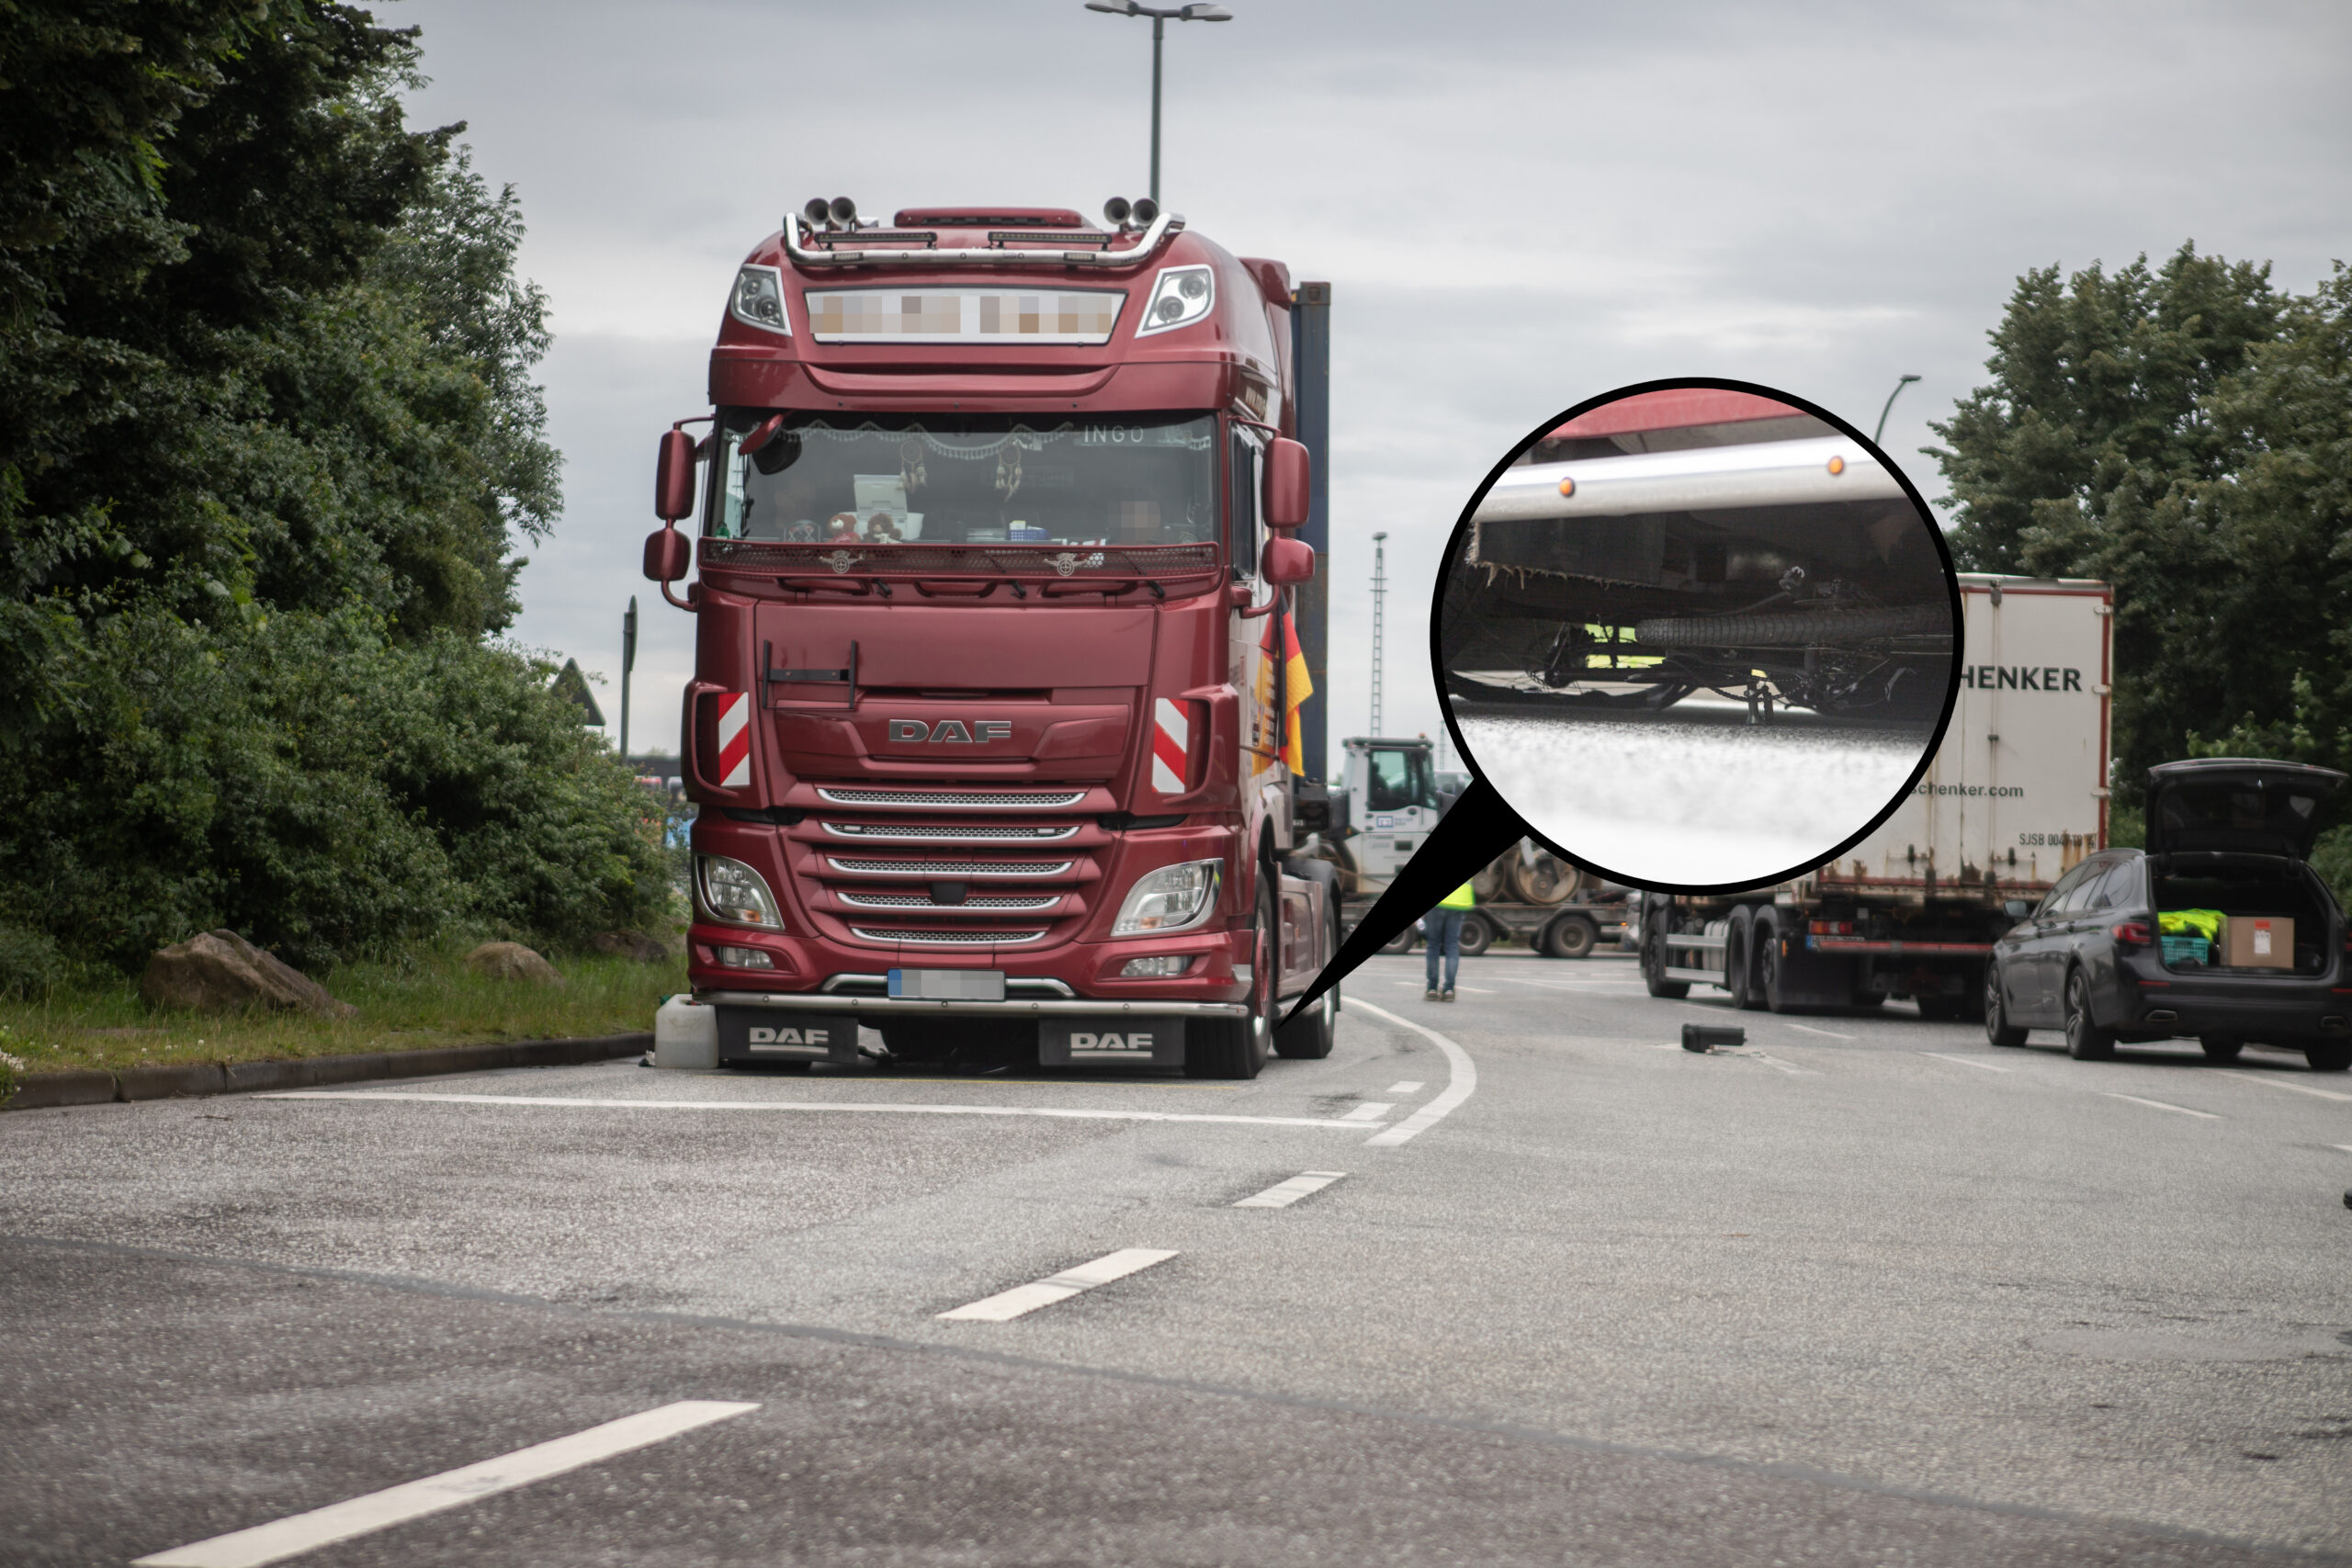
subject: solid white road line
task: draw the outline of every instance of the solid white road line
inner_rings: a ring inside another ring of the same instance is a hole
[[[2352,1145],[2338,1145],[2331,1146],[2348,1153],[2352,1153]]]
[[[1128,1247],[1073,1268],[1041,1281],[1015,1288],[936,1315],[942,1320],[1004,1322],[1177,1257],[1176,1251]]]
[[[692,1429],[761,1408],[754,1403],[687,1401],[671,1404],[495,1458],[314,1510],[138,1559],[133,1568],[254,1568],[532,1483],[672,1438]]]
[[[2001,1073],[2014,1071],[2012,1067],[1977,1061],[1968,1058],[1938,1052],[1920,1052],[1917,1054],[1960,1065]]]
[[[2352,1101],[2352,1094],[2319,1089],[2283,1078],[2229,1069],[2217,1069],[2220,1075],[2279,1089],[2339,1101]]]
[[[1851,1035],[1783,1021],[1788,1028],[1842,1040],[1852,1041],[1859,1037]]]
[[[1406,1080],[1391,1085],[1386,1092],[1400,1096],[1417,1093],[1425,1087],[1421,1081]]]
[[[2101,1091],[2109,1097],[2129,1101],[2147,1107],[2201,1119],[2222,1119],[2218,1114],[2198,1111],[2184,1107],[2135,1096],[2109,1091]]]
[[[1259,1208],[1284,1208],[1343,1178],[1346,1172],[1307,1170],[1261,1192],[1238,1201],[1230,1206]]]
[[[1390,1147],[1401,1145],[1441,1121],[1470,1098],[1476,1089],[1476,1068],[1466,1052],[1448,1037],[1363,1000],[1351,1004],[1399,1026],[1414,1031],[1434,1043],[1448,1060],[1451,1073],[1447,1088],[1406,1119],[1367,1140],[1367,1146]]]
[[[1378,1122],[1395,1107],[1389,1102],[1363,1102],[1346,1113],[1342,1120],[1349,1122]]]
[[[300,1090],[254,1095],[254,1099],[469,1104],[481,1105],[719,1111],[824,1111],[1239,1124],[1359,1129],[1363,1122],[1326,1118],[1283,1117],[1091,1109],[871,1102],[663,1100],[380,1091],[333,1091]]]
[[[1492,995],[1498,994],[1491,990],[1464,984],[1459,986],[1459,989],[1468,993],[1486,995]]]

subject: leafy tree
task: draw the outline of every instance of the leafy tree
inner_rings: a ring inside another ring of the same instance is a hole
[[[493,196],[453,142],[461,127],[411,130],[395,95],[418,61],[413,33],[382,28],[361,8],[306,0],[206,5],[121,0],[21,0],[1,10],[0,186],[0,899],[17,948],[138,964],[155,944],[227,922],[306,963],[455,922],[558,937],[641,919],[667,901],[658,829],[625,775],[546,691],[547,671],[484,641],[514,619],[517,538],[544,538],[560,510],[557,461],[532,369],[548,346],[545,296],[513,275],[523,220],[512,188]]]
[[[2104,579],[2117,585],[2114,784],[2123,804],[2135,803],[2148,765],[2215,748],[2352,765],[2352,285],[2343,268],[2309,297],[2280,294],[2263,265],[2230,263],[2185,246],[2157,270],[2140,261],[2110,276],[2095,266],[2062,281],[2055,266],[2025,275],[1993,337],[1992,381],[1961,403],[1934,450],[1952,490],[1954,555],[1966,569]]]

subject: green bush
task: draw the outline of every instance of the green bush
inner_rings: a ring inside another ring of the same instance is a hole
[[[56,941],[45,932],[13,925],[0,925],[0,998],[32,999],[45,995],[67,977],[68,966]]]
[[[306,968],[453,926],[561,940],[656,919],[668,907],[668,870],[659,844],[660,807],[548,688],[545,669],[516,652],[441,633],[413,646],[390,642],[356,611],[334,615],[278,615],[251,628],[206,637],[164,618],[123,621],[100,640],[87,682],[104,719],[32,756],[0,754],[0,795],[20,803],[0,826],[1,894],[14,908],[37,908],[68,949],[135,969],[154,947],[224,925]]]

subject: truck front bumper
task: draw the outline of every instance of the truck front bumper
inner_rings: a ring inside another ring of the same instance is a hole
[[[1040,1066],[1116,1065],[1182,1067],[1189,1023],[1249,1018],[1247,1003],[1091,999],[1072,997],[1021,997],[994,1001],[895,998],[851,992],[772,993],[698,987],[694,998],[716,1012],[720,1063],[800,1061],[852,1065],[860,1058],[859,1026],[881,1029],[933,1020],[991,1023],[1035,1029]]]

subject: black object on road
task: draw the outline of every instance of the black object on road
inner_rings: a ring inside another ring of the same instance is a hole
[[[1698,1054],[1704,1054],[1718,1046],[1739,1046],[1747,1042],[1743,1027],[1686,1023],[1681,1030],[1681,1045],[1684,1050]],[[2352,1201],[2352,1195],[2347,1195],[2347,1201]]]

